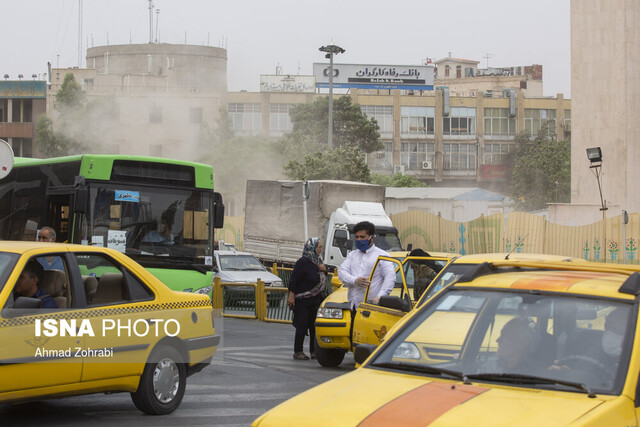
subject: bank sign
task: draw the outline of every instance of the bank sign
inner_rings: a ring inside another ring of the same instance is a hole
[[[434,90],[434,66],[371,65],[349,64],[333,64],[333,87],[338,88],[388,89],[425,90]],[[313,63],[313,72],[316,79],[316,88],[329,88],[329,76],[330,72],[328,63]]]
[[[315,93],[315,77],[306,75],[260,75],[260,92],[283,92],[306,93]]]
[[[13,98],[46,98],[46,81],[0,81],[0,99]]]

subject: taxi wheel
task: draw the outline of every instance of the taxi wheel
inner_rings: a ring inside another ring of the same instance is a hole
[[[133,402],[138,409],[150,415],[159,415],[171,413],[180,405],[186,388],[186,365],[180,362],[182,358],[179,352],[174,348],[163,346],[154,350],[145,366],[137,391],[131,394]]]
[[[315,348],[316,358],[319,364],[324,367],[335,367],[339,366],[342,362],[345,356],[346,351],[341,349],[328,349],[320,347],[317,341],[317,336],[316,341]]]

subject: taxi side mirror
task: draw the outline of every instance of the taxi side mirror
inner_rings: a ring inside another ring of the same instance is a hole
[[[354,359],[356,363],[361,364],[370,356],[377,347],[376,345],[370,344],[360,344],[356,346],[354,353]]]

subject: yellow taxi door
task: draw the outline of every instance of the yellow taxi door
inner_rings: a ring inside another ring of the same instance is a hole
[[[21,262],[14,270],[0,293],[0,362],[0,392],[18,392],[37,388],[77,383],[80,379],[82,368],[82,358],[75,358],[75,349],[83,344],[83,337],[78,336],[79,323],[75,323],[75,310],[70,308],[50,309],[19,307],[20,303],[15,301],[13,290],[25,264]]]
[[[152,344],[157,341],[155,327],[152,320],[161,317],[149,308],[156,295],[142,283],[140,279],[113,259],[100,252],[75,254],[83,282],[96,280],[95,293],[86,293],[88,317],[94,334],[86,338],[81,352],[84,362],[82,382],[136,376],[141,374]],[[160,321],[161,332],[164,326]]]
[[[386,307],[370,302],[369,289],[367,289],[364,302],[359,305],[355,317],[352,338],[352,346],[360,344],[379,344],[390,328],[408,312],[396,308]],[[407,285],[402,265],[400,261],[394,258],[386,257],[379,257],[370,276],[371,278],[375,273],[376,269],[380,268],[381,262],[393,262],[396,273],[396,282],[393,290],[391,296],[401,300],[408,301],[407,307],[411,307],[411,297],[407,291]]]

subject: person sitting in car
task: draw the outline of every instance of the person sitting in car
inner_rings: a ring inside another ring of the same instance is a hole
[[[535,330],[535,322],[526,316],[517,316],[508,321],[503,327],[497,340],[498,346],[495,359],[485,362],[479,369],[478,373],[501,373],[524,374],[538,374],[546,371],[547,367],[540,361],[535,359],[535,351],[540,341]]]
[[[43,268],[40,263],[34,260],[29,261],[19,277],[14,289],[14,297],[16,298],[20,297],[39,298],[41,301],[41,308],[59,308],[53,298],[39,287],[42,277]]]
[[[410,265],[413,270],[414,276],[413,296],[415,301],[417,301],[437,274],[436,270],[430,265],[431,261],[427,260],[411,260]],[[423,250],[418,248],[419,249],[413,249],[409,254],[410,257],[429,257],[430,255]]]

